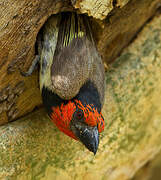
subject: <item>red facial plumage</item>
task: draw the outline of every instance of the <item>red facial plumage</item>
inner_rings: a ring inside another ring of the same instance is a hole
[[[63,132],[67,135],[71,137],[76,140],[77,140],[76,136],[73,133],[70,128],[70,121],[72,120],[73,114],[76,110],[77,107],[83,111],[84,115],[84,122],[88,125],[92,127],[97,126],[98,128],[98,132],[101,133],[104,129],[104,121],[103,117],[101,113],[98,113],[97,109],[96,109],[92,106],[88,105],[84,106],[81,102],[80,100],[73,100],[75,101],[70,101],[66,104],[62,104],[61,106],[53,107],[52,110],[53,111],[50,116],[51,118],[51,119],[59,129],[59,130]]]
[[[78,108],[82,110],[84,114],[85,119],[85,123],[89,125],[90,126],[98,126],[98,132],[101,133],[104,129],[104,120],[102,114],[103,113],[98,113],[97,109],[94,109],[96,108],[90,106],[89,104],[85,106],[82,104],[80,100],[75,100],[75,101],[77,104]]]
[[[53,107],[52,110],[53,111],[50,116],[52,121],[53,121],[60,131],[64,132],[67,135],[77,140],[76,136],[73,133],[70,129],[70,122],[72,118],[73,114],[74,113],[76,109],[76,104],[75,106],[74,102],[70,101],[66,104],[62,104],[61,106]]]

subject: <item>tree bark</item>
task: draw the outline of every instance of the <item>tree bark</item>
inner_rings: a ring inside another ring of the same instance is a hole
[[[38,76],[37,70],[31,77],[26,78],[21,76],[19,70],[26,71],[34,58],[35,54],[35,44],[37,35],[40,29],[49,16],[63,11],[72,11],[77,8],[78,13],[88,12],[88,14],[98,19],[96,20],[91,17],[92,27],[95,40],[99,51],[106,66],[117,57],[120,52],[132,39],[143,24],[152,16],[153,16],[160,4],[160,0],[140,0],[142,1],[133,0],[129,1],[125,0],[114,1],[110,0],[102,1],[92,1],[96,3],[90,5],[88,11],[86,8],[87,0],[80,1],[56,0],[40,0],[34,1],[22,0],[21,2],[18,0],[1,0],[0,5],[0,47],[0,125],[10,121],[11,121],[32,111],[36,107],[42,104],[39,91]],[[102,15],[105,9],[106,11],[102,17]],[[111,7],[106,9],[105,6]],[[94,8],[98,6],[101,8]],[[104,18],[104,21],[100,20]],[[104,4],[107,3],[106,6]]]
[[[123,52],[110,66],[109,70],[106,72],[107,82],[105,102],[103,113],[105,120],[105,131],[101,133],[99,149],[95,156],[81,145],[79,142],[73,140],[60,132],[48,118],[45,111],[42,109],[27,116],[17,121],[0,126],[0,179],[24,179],[28,180],[33,179],[49,180],[54,179],[87,179],[126,180],[132,178],[136,171],[153,158],[161,150],[161,95],[161,42],[161,15],[158,15],[149,23],[145,27],[137,36],[133,43],[123,51]]]
[[[127,4],[129,0],[117,0],[119,1],[115,0],[72,0],[73,7],[74,6],[77,10],[78,8],[81,13],[86,13],[90,16],[94,17],[94,18],[102,20],[106,18],[106,17],[113,8],[118,7],[122,8],[123,6]]]

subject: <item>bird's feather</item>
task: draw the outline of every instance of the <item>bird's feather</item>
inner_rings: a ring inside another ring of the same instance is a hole
[[[43,39],[42,48],[43,48],[41,56],[42,65],[40,79],[42,83],[40,84],[42,88],[42,84],[47,87],[53,92],[57,94],[60,98],[68,100],[73,98],[79,93],[80,89],[85,83],[91,79],[94,83],[98,88],[102,101],[103,99],[104,89],[102,89],[104,81],[104,70],[101,59],[96,49],[95,44],[92,37],[92,34],[89,23],[85,16],[79,15],[75,13],[61,13],[61,16],[57,17],[56,21],[54,16],[47,22],[46,27],[43,33],[44,41]],[[97,73],[99,78],[94,75]],[[97,66],[101,66],[98,69]],[[44,77],[43,72],[45,75]]]

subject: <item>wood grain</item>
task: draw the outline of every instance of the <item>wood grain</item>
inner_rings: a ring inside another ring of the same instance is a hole
[[[42,104],[39,90],[38,73],[36,70],[31,77],[21,77],[19,70],[26,71],[31,63],[35,55],[35,44],[37,35],[40,29],[51,14],[55,14],[62,11],[73,11],[75,5],[86,1],[72,1],[72,3],[67,0],[36,0],[38,1],[30,0],[1,0],[0,5],[0,58],[0,124],[6,123],[26,114]],[[133,38],[145,22],[154,14],[161,4],[161,0],[140,0],[142,1],[135,0],[131,0],[126,4],[127,1],[123,0],[113,2],[111,11],[103,21],[94,19],[91,17],[92,28],[95,40],[99,51],[106,66],[107,65],[116,58],[121,51]],[[81,6],[76,10],[80,13],[82,11]]]
[[[161,149],[161,68],[161,15],[156,17],[149,23],[145,27],[138,35],[134,42],[129,45],[110,67],[106,75],[107,80],[106,87],[105,103],[102,111],[105,121],[105,129],[100,135],[100,142],[98,150],[95,156],[90,152],[79,142],[72,139],[60,132],[56,126],[51,122],[43,108],[13,122],[0,127],[0,179],[15,180],[90,180],[124,180],[131,179],[137,171],[148,162],[152,160]],[[147,173],[142,176],[146,179]],[[155,176],[154,180],[160,180]],[[140,176],[138,180],[142,179]]]
[[[73,7],[74,6],[77,10],[78,8],[81,13],[87,13],[89,17],[90,16],[94,17],[94,18],[102,20],[106,18],[106,17],[109,13],[114,7],[120,7],[120,8],[127,4],[129,0],[117,0],[119,1],[115,0],[72,0]]]
[[[2,124],[15,119],[20,116],[32,111],[36,106],[41,106],[41,99],[39,90],[38,77],[38,73],[36,72],[30,77],[25,78],[20,75],[19,70],[25,71],[31,63],[35,55],[35,44],[37,35],[40,29],[46,20],[51,14],[55,14],[62,11],[71,10],[72,8],[70,1],[50,0],[42,0],[35,1],[21,0],[23,1],[15,0],[4,0],[0,2],[0,42],[0,118],[0,124]]]

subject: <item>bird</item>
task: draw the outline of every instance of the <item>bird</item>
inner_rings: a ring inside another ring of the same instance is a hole
[[[40,31],[37,40],[38,54],[32,64],[26,75],[31,74],[38,61],[40,65],[39,81],[40,83],[40,89],[43,103],[51,120],[61,132],[74,139],[79,141],[90,151],[96,154],[99,144],[99,135],[104,129],[105,124],[103,116],[101,112],[104,103],[105,89],[105,72],[101,57],[98,52],[93,36],[90,22],[88,16],[82,15],[75,12],[63,12],[57,15],[53,15],[49,18]]]

